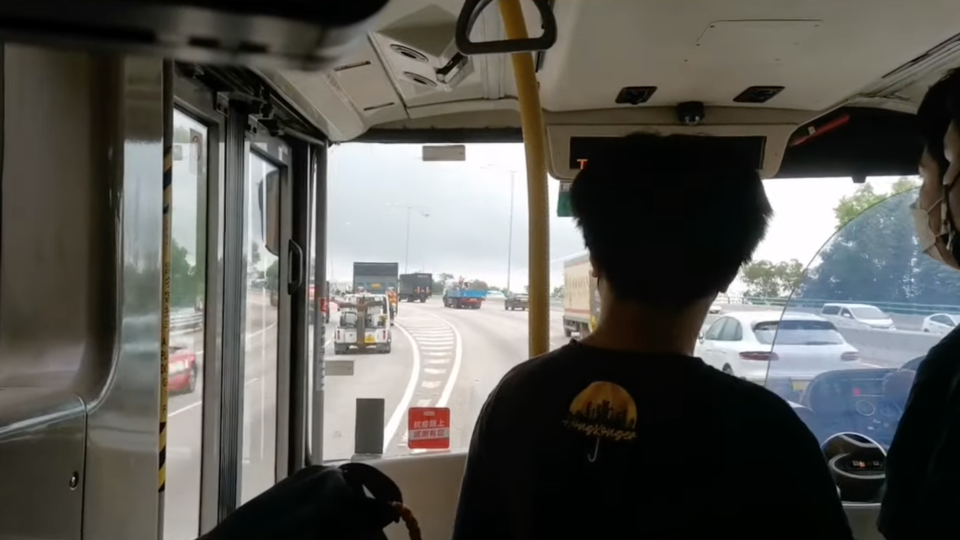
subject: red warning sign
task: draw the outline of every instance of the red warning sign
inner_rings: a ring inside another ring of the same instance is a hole
[[[450,409],[437,407],[411,407],[408,412],[408,449],[428,449],[437,450],[450,448]]]

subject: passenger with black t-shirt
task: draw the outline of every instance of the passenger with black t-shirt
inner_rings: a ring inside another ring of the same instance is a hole
[[[725,291],[764,236],[772,212],[754,163],[741,157],[719,138],[637,134],[623,138],[590,160],[571,187],[572,211],[584,238],[599,285],[602,309],[598,327],[587,338],[521,364],[505,375],[482,409],[471,442],[453,536],[454,540],[696,539],[853,539],[849,525],[818,443],[786,402],[764,388],[709,367],[691,354],[709,307],[719,292]]]

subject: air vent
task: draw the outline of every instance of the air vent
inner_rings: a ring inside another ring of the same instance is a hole
[[[395,43],[390,45],[390,49],[404,57],[415,61],[427,63],[429,59],[422,53],[412,48],[399,44]]]
[[[438,86],[436,82],[428,78],[416,73],[410,72],[404,72],[403,75],[407,80],[416,84],[428,87],[434,88]]]
[[[618,94],[615,100],[617,104],[622,104],[637,105],[647,102],[657,89],[657,87],[649,86],[635,86],[633,87],[624,87]]]
[[[740,93],[733,101],[739,103],[765,103],[780,93],[785,88],[781,86],[752,86]]]

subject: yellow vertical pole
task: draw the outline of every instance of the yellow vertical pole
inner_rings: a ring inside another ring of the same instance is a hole
[[[549,352],[549,234],[545,131],[533,56],[529,53],[516,53],[511,56],[518,92],[526,160],[529,215],[529,271],[529,314],[528,319],[529,341],[529,355],[535,356]],[[515,40],[529,38],[519,0],[499,0],[499,7],[508,39]]]
[[[162,198],[163,202],[162,219],[162,294],[161,298],[160,381],[159,451],[158,462],[158,540],[163,540],[164,523],[168,402],[169,335],[170,331],[170,291],[171,287],[172,209],[173,127],[173,61],[164,59],[162,72],[163,96],[163,155]]]

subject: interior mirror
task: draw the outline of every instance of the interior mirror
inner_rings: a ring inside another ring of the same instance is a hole
[[[261,221],[261,238],[267,250],[275,256],[280,257],[280,209],[279,186],[280,175],[279,171],[275,170],[268,173],[258,186],[258,198]]]

